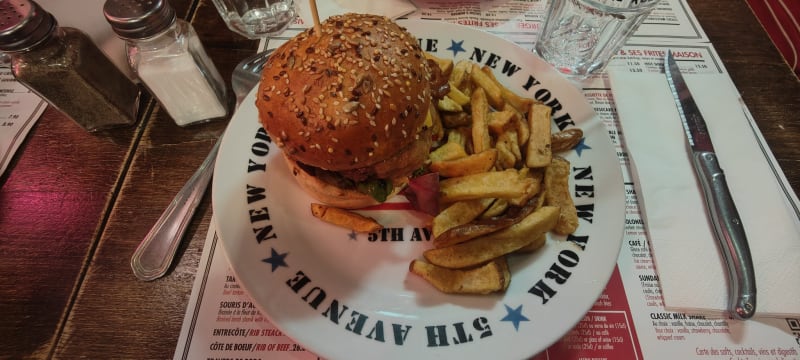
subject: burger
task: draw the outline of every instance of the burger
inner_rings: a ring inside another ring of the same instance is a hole
[[[431,104],[437,79],[443,78],[434,64],[429,64],[416,38],[398,24],[383,16],[360,14],[347,14],[331,17],[321,23],[319,29],[309,28],[276,49],[264,67],[256,99],[260,123],[282,151],[293,175],[302,188],[320,202],[343,208],[360,208],[380,203],[400,191],[415,171],[423,167],[432,145],[433,132],[428,111]]]

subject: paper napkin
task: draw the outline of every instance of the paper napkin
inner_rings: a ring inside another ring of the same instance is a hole
[[[334,1],[317,1],[317,10],[321,21],[333,15],[340,15],[348,12],[376,14],[385,16],[393,19],[410,13],[416,10],[416,6],[408,0],[383,0],[379,1],[363,0],[336,0]],[[311,15],[310,6],[308,1],[301,0],[296,2],[301,17],[306,24],[313,25],[313,19]]]
[[[648,234],[666,309],[718,314],[727,310],[728,288],[726,266],[713,234],[702,193],[691,164],[684,131],[664,74],[627,73],[623,70],[609,69],[609,75],[624,139],[632,166],[639,204]],[[719,160],[746,231],[755,268],[757,292],[757,316],[797,316],[800,312],[800,223],[796,196],[789,187],[755,124],[751,122],[732,81],[724,74],[686,74],[686,81],[707,123]]]

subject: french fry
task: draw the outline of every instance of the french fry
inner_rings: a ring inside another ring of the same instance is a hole
[[[455,128],[447,130],[447,142],[451,142],[456,143],[464,147],[469,140],[471,129],[468,127],[459,127]]]
[[[515,168],[516,160],[514,153],[509,147],[508,141],[503,141],[500,139],[497,140],[499,141],[495,144],[498,154],[496,162],[496,167],[502,170],[511,169]]]
[[[434,238],[434,247],[439,248],[446,247],[465,242],[478,237],[499,231],[515,224],[521,221],[538,208],[538,200],[532,199],[523,206],[519,206],[511,208],[506,212],[496,218],[480,219],[461,225],[455,226],[440,234]]]
[[[532,196],[539,192],[542,184],[530,176],[524,175],[513,169],[508,169],[503,171],[497,171],[468,175],[460,177],[445,179],[440,182],[440,201],[447,203],[463,200],[467,200],[483,198],[493,198],[516,199]]]
[[[473,153],[479,153],[491,147],[491,140],[488,128],[489,105],[487,101],[486,93],[482,88],[478,88],[473,93],[471,99],[472,125],[472,135]]]
[[[410,271],[415,274],[420,276],[440,291],[450,294],[486,294],[506,290],[509,284],[511,275],[505,258],[498,258],[479,267],[470,269],[450,269],[441,267],[418,260],[413,260],[410,265]]]
[[[511,122],[514,114],[512,111],[497,111],[489,113],[488,122],[488,126],[491,134],[497,135],[501,134],[515,125]]]
[[[434,141],[437,141],[442,139],[444,135],[444,130],[441,117],[438,110],[431,104],[428,108],[428,112],[426,118],[426,122],[425,124],[431,128],[431,136]]]
[[[462,145],[456,142],[451,142],[449,141],[444,144],[429,154],[429,158],[432,163],[437,162],[453,160],[469,156]]]
[[[484,65],[481,69],[482,72],[497,85],[501,92],[501,96],[506,104],[510,105],[519,111],[523,113],[527,111],[532,103],[536,101],[529,98],[525,98],[518,95],[500,83],[494,75],[491,68]]]
[[[455,159],[432,162],[429,167],[431,171],[438,172],[441,176],[448,177],[457,177],[486,172],[492,169],[497,158],[498,152],[496,149],[489,149],[479,153]]]
[[[516,130],[510,130],[505,133],[509,136],[508,142],[510,147],[513,152],[516,159],[521,162],[523,159],[521,146],[518,141],[519,137]]]
[[[465,112],[454,112],[456,113],[448,112],[443,112],[440,116],[444,127],[450,129],[459,127],[470,126],[472,122],[471,118],[469,114]]]
[[[551,108],[545,104],[533,103],[528,114],[528,122],[530,130],[530,137],[527,146],[526,159],[526,165],[531,168],[535,168],[544,167],[550,164],[552,156],[551,145]]]
[[[511,120],[518,133],[518,143],[522,146],[526,145],[530,136],[530,129],[524,114],[520,112],[511,106],[507,104],[504,110],[507,111],[512,111],[513,115]]]
[[[491,106],[496,109],[503,109],[505,101],[504,101],[500,87],[497,82],[484,73],[477,64],[472,64],[472,70],[470,73],[470,78],[475,84],[486,92],[486,96]]]
[[[501,169],[509,169],[515,167],[517,163],[522,161],[522,153],[518,141],[520,140],[516,130],[508,130],[498,136],[495,146],[501,153],[506,152],[504,155],[498,155],[498,159],[499,161],[501,156],[504,157]]]
[[[518,176],[531,182],[533,191],[525,192],[516,197],[508,198],[508,200],[511,205],[522,206],[527,203],[534,196],[538,194],[543,187],[543,181],[544,173],[541,171],[535,171],[527,167],[523,167],[518,170]]]
[[[463,92],[465,86],[461,86],[467,82],[465,80],[470,78],[470,74],[472,67],[471,62],[467,60],[460,60],[455,64],[451,73],[448,80],[451,86],[457,88]]]
[[[439,67],[441,71],[444,76],[449,76],[453,69],[454,65],[452,59],[441,58],[428,52],[424,52],[424,56],[428,59],[433,60]]]
[[[583,137],[583,131],[579,128],[571,128],[556,132],[551,134],[551,144],[552,152],[555,153],[561,152],[573,149],[580,141]]]
[[[463,111],[463,107],[458,103],[446,95],[441,99],[438,100],[436,104],[437,109],[447,112],[453,112],[457,113]]]
[[[531,253],[536,251],[542,247],[546,243],[547,233],[543,233],[537,237],[529,244],[515,251],[515,253]]]
[[[426,250],[423,254],[426,260],[432,264],[453,269],[475,266],[515,251],[529,244],[541,234],[551,230],[555,225],[559,217],[559,207],[545,206],[530,214],[521,221],[509,227],[494,233],[474,239],[470,241],[447,247]]]
[[[509,202],[505,199],[496,199],[480,216],[481,219],[496,217],[501,215],[507,210],[509,206]]]
[[[544,180],[546,189],[545,194],[545,204],[560,207],[560,213],[558,222],[553,230],[555,233],[564,235],[573,233],[579,226],[576,207],[570,194],[569,185],[570,165],[568,161],[560,157],[554,157],[552,162],[545,170]]]
[[[450,89],[447,96],[462,107],[468,105],[470,101],[470,96],[466,95],[466,94],[456,87],[450,85]]]
[[[311,211],[313,216],[326,222],[358,232],[365,233],[378,231],[382,229],[382,225],[373,219],[348,210],[338,208],[316,203],[311,203]]]
[[[493,199],[489,198],[482,198],[473,200],[456,202],[443,210],[434,217],[432,224],[432,231],[434,238],[438,237],[442,233],[453,227],[465,224],[473,220],[479,216],[492,204]]]

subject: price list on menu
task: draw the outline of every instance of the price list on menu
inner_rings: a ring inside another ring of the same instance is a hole
[[[46,102],[16,81],[9,67],[0,67],[0,176],[4,173],[14,154],[21,144],[29,131],[46,107]]]

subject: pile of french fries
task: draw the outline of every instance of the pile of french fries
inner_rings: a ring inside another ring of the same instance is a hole
[[[429,156],[429,169],[440,174],[440,202],[443,210],[432,220],[433,248],[422,253],[425,260],[412,260],[409,271],[422,277],[444,293],[485,294],[507,290],[511,277],[506,256],[535,251],[544,245],[547,233],[570,234],[578,228],[577,212],[569,191],[570,163],[556,154],[575,147],[584,135],[578,128],[555,132],[551,129],[551,107],[531,99],[521,97],[497,81],[490,68],[464,60],[457,62],[427,54],[428,58],[435,61],[449,80],[450,92],[429,109],[430,124],[444,141]]]
[[[584,134],[578,127],[553,133],[550,107],[533,99],[521,97],[497,81],[490,68],[464,60],[457,62],[427,54],[428,58],[434,60],[448,78],[450,92],[429,109],[427,123],[442,142],[429,154],[428,169],[440,175],[439,201],[442,209],[432,220],[433,248],[422,253],[425,260],[414,259],[410,265],[410,271],[420,276],[444,293],[465,294],[486,294],[507,290],[511,279],[507,257],[513,254],[525,255],[545,245],[547,232],[565,235],[574,232],[578,226],[577,212],[569,190],[570,163],[557,154],[575,148]],[[311,204],[312,215],[322,220],[360,232],[378,231],[383,227],[373,219],[350,211],[319,204]]]

